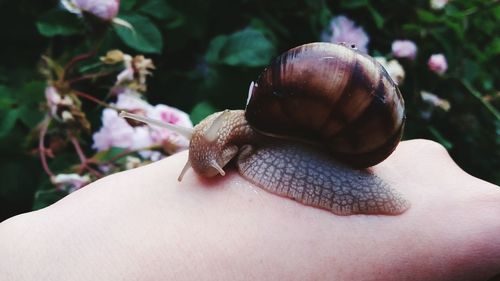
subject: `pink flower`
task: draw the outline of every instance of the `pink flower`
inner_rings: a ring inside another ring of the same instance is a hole
[[[117,16],[119,10],[120,0],[62,0],[61,2],[66,9],[73,13],[82,14],[82,12],[86,12],[91,14],[106,21],[110,21]]]
[[[168,106],[161,104],[155,106],[153,110],[149,113],[148,117],[157,120],[164,122],[189,128],[194,127],[188,115],[184,112],[176,108]],[[172,153],[185,149],[189,146],[189,140],[182,136],[178,134],[167,129],[158,127],[153,128],[152,136],[153,140],[157,143],[163,143],[168,145]]]
[[[141,149],[153,145],[154,143],[151,137],[149,128],[145,126],[139,126],[133,127],[124,119],[118,116],[117,110],[112,109],[104,109],[102,117],[102,126],[100,130],[93,135],[93,142],[94,140],[93,148],[99,151],[107,150],[112,147],[117,147],[129,149]]]
[[[102,126],[100,130],[93,135],[93,140],[94,142],[93,147],[99,151],[103,151],[108,149],[112,147],[117,147],[130,148],[132,145],[132,137],[134,133],[133,127],[128,124],[124,119],[119,117],[117,112],[112,109],[104,109],[102,115]]]
[[[106,150],[112,147],[118,147],[130,149],[138,149],[150,146],[155,143],[151,137],[150,130],[147,126],[132,126],[124,119],[118,116],[117,110],[111,109],[104,109],[102,116],[102,128],[92,136],[94,141],[93,147],[99,151]],[[139,94],[127,88],[123,93],[119,95],[115,106],[121,109],[138,113],[146,114],[154,108],[151,105],[141,98]]]
[[[413,60],[415,59],[417,52],[417,48],[416,44],[412,41],[408,40],[395,40],[392,44],[392,52],[395,57],[400,58],[407,58]]]
[[[429,58],[428,62],[428,66],[430,70],[436,73],[441,75],[445,73],[448,67],[446,57],[442,54],[434,54]]]
[[[367,53],[367,46],[369,42],[369,38],[362,27],[356,26],[354,22],[342,15],[332,18],[329,28],[322,33],[322,41],[336,43],[345,43],[349,45],[354,44],[360,52]]]
[[[158,127],[152,127],[140,124],[136,126],[132,126],[126,119],[119,117],[117,111],[113,109],[104,109],[102,116],[102,128],[92,136],[94,141],[93,147],[99,151],[107,150],[112,147],[119,147],[138,150],[155,145],[162,145],[171,153],[187,148],[189,144],[189,140],[167,129]],[[113,105],[119,108],[157,120],[185,127],[192,128],[193,126],[187,114],[175,108],[160,104],[154,107],[141,98],[139,94],[132,90],[126,88],[124,92],[118,95],[117,103]],[[143,158],[151,158],[159,159],[159,156],[148,150],[140,151],[140,154]]]
[[[118,95],[117,101],[115,106],[122,110],[125,110],[133,112],[141,112],[146,113],[153,109],[153,106],[148,103],[148,102],[141,98],[142,95],[135,91],[129,88],[124,88]]]

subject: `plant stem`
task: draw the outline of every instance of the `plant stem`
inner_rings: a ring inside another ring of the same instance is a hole
[[[473,87],[468,81],[462,80],[461,81],[462,85],[476,98],[484,105],[497,120],[498,121],[500,121],[500,114],[494,106],[489,102],[483,98],[482,94]]]
[[[153,146],[144,147],[139,149],[129,150],[122,152],[112,157],[112,158],[101,164],[109,164],[114,162],[119,159],[128,155],[136,153],[141,151],[150,150],[154,150],[159,148],[162,146],[156,145],[151,145]]]
[[[101,173],[94,169],[89,166],[88,165],[88,160],[83,151],[76,137],[71,134],[70,134],[69,138],[75,148],[76,151],[80,159],[82,168],[85,169],[86,169],[97,177],[99,178],[103,176]]]
[[[65,80],[68,74],[74,66],[77,63],[84,60],[94,57],[97,53],[104,39],[106,32],[99,34],[98,38],[95,42],[95,44],[91,50],[89,52],[78,55],[74,57],[68,62],[64,68],[63,72],[60,79],[61,82]]]
[[[94,56],[97,52],[97,49],[99,48],[94,48],[94,49],[87,53],[81,54],[74,57],[73,58],[73,59],[68,62],[64,68],[60,81],[64,81],[68,73],[74,66],[74,65],[80,61],[85,60]]]
[[[105,107],[117,110],[119,112],[122,110],[112,105],[102,101],[95,97],[89,94],[79,91],[75,91],[75,93],[76,95],[86,99],[94,102]]]
[[[68,83],[72,84],[73,83],[85,80],[94,79],[110,75],[114,73],[114,71],[110,71],[108,72],[104,72],[89,74],[83,75],[79,77],[69,80],[68,79]]]
[[[47,162],[46,156],[46,152],[44,140],[49,124],[50,126],[51,118],[47,115],[43,121],[42,120],[40,131],[39,139],[39,143],[38,145],[41,163],[43,168],[45,172],[50,178],[54,178],[54,174],[50,169]]]

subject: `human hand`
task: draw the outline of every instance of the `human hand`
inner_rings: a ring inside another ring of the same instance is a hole
[[[279,197],[253,186],[233,171],[224,176],[208,180],[189,172],[180,184],[176,180],[188,154],[181,153],[147,166],[106,177],[70,195],[48,208],[15,217],[0,224],[0,274],[8,280],[175,280],[458,280],[487,280],[500,272],[500,191],[498,187],[468,175],[455,165],[442,146],[428,140],[403,141],[388,159],[373,168],[374,173],[387,181],[411,203],[410,209],[398,216],[337,216],[327,211],[305,206],[291,200]]]

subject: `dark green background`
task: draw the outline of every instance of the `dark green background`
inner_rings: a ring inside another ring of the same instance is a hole
[[[499,143],[500,125],[498,114],[499,97],[500,9],[498,1],[462,0],[451,1],[442,11],[431,11],[428,1],[336,1],[304,0],[300,1],[204,0],[123,0],[119,16],[133,24],[142,37],[140,42],[128,41],[126,32],[117,28],[108,31],[100,53],[117,48],[131,54],[143,54],[153,59],[157,68],[149,82],[148,99],[153,104],[162,103],[177,107],[191,114],[194,123],[213,111],[228,108],[244,108],[249,81],[254,79],[272,57],[296,45],[319,40],[321,32],[333,15],[346,15],[364,28],[370,37],[369,51],[371,55],[388,55],[394,39],[412,39],[420,48],[415,62],[401,60],[407,75],[402,89],[407,105],[407,125],[404,138],[427,138],[443,143],[461,167],[471,174],[494,183],[500,183]],[[47,191],[51,188],[34,151],[37,139],[31,132],[43,116],[39,106],[44,100],[43,91],[46,84],[39,70],[41,55],[48,55],[62,62],[89,49],[94,40],[81,20],[61,9],[57,1],[21,1],[0,1],[0,156],[0,219],[47,205],[65,194]],[[430,91],[450,101],[452,109],[448,112],[436,110],[429,121],[420,116],[427,107],[420,99],[420,90]],[[445,53],[450,67],[446,76],[440,77],[428,71],[426,61],[432,53]],[[113,83],[113,79],[102,80],[77,85],[98,96],[104,94]],[[76,159],[69,149],[50,164],[52,169],[61,172]],[[85,103],[84,108],[95,130],[99,128],[100,108]],[[83,135],[83,142],[91,143],[91,135]]]

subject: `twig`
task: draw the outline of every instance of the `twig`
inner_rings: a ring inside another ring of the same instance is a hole
[[[76,63],[90,58],[95,56],[97,53],[104,39],[105,35],[105,33],[100,34],[100,35],[91,51],[76,56],[71,59],[66,65],[61,76],[60,81],[64,81],[66,78],[68,73],[69,73]]]
[[[132,154],[142,151],[149,150],[154,150],[159,148],[162,146],[157,145],[154,145],[150,146],[137,149],[124,151],[114,156],[108,160],[100,164],[110,164],[121,158],[126,156]]]
[[[480,92],[475,89],[469,82],[464,80],[460,80],[463,86],[476,98],[484,105],[497,120],[498,121],[500,121],[500,114],[497,110],[491,103],[484,99]]]
[[[85,80],[93,79],[102,77],[110,75],[114,73],[116,71],[110,71],[106,72],[96,73],[83,75],[79,77],[69,80],[68,79],[68,83],[72,83],[79,82]]]
[[[40,130],[39,141],[39,145],[38,143],[41,163],[43,168],[45,172],[50,178],[54,178],[54,174],[50,169],[47,162],[46,155],[45,143],[44,142],[45,137],[49,124],[50,126],[51,118],[47,115],[43,121],[42,121]]]
[[[64,81],[68,73],[74,66],[74,65],[80,61],[85,60],[92,57],[96,55],[97,51],[98,48],[94,48],[94,49],[87,53],[81,54],[76,56],[65,66],[61,77],[61,81]]]
[[[99,177],[99,178],[103,176],[100,172],[88,166],[88,162],[89,162],[82,149],[76,137],[71,134],[70,134],[69,138],[75,148],[76,151],[80,159],[82,168],[86,169],[97,177]]]
[[[118,112],[122,110],[112,105],[102,101],[95,97],[89,94],[79,91],[75,91],[75,93],[76,95],[86,99],[94,102],[105,107],[117,110]]]

